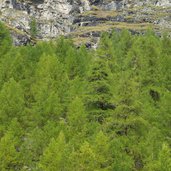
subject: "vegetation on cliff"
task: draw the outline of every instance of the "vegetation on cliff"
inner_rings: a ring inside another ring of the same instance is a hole
[[[88,50],[83,46],[77,49],[69,39],[60,38],[52,42],[41,42],[34,46],[13,47],[11,39],[8,32],[1,23],[0,28],[0,135],[0,170],[5,171],[25,171],[29,170],[38,171],[136,171],[171,171],[171,155],[170,151],[171,143],[171,110],[170,106],[171,96],[171,40],[165,36],[161,38],[157,37],[153,32],[149,31],[144,35],[131,35],[128,31],[105,33],[102,36],[97,50]]]

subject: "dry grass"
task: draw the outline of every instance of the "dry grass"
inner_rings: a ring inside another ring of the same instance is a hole
[[[118,12],[113,10],[111,11],[107,11],[98,9],[98,10],[87,11],[84,13],[80,15],[85,16],[93,16],[101,18],[112,17],[114,17],[118,15],[119,13]]]
[[[91,32],[100,32],[107,31],[111,29],[116,29],[114,28],[122,29],[139,30],[139,31],[143,30],[142,31],[152,27],[152,28],[155,27],[151,24],[147,23],[134,23],[118,22],[107,22],[109,23],[100,24],[96,26],[92,26],[88,27],[88,26],[78,28],[78,30],[77,31],[72,33],[74,35],[79,35]]]
[[[31,41],[34,42],[34,43],[38,41],[36,38],[31,37],[30,36],[29,33],[24,32],[18,29],[13,27],[6,23],[4,23],[7,28],[12,32],[16,33],[16,34],[30,37],[30,38]]]
[[[26,35],[26,33],[18,29],[11,26],[6,23],[4,23],[7,28],[12,31],[18,34],[22,35]]]
[[[81,37],[77,36],[79,37],[73,37],[72,39],[75,45],[86,44],[87,42],[91,42],[91,38],[87,37]]]

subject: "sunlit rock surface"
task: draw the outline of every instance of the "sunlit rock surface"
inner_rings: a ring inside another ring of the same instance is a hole
[[[96,46],[93,42],[97,42],[101,32],[110,30],[115,29],[128,29],[132,31],[142,31],[147,29],[151,27],[155,29],[159,32],[164,31],[170,32],[171,26],[171,18],[170,14],[171,10],[171,0],[99,0],[0,0],[0,20],[5,23],[10,30],[13,36],[14,44],[19,45],[25,45],[31,42],[38,40],[47,40],[55,38],[60,35],[64,35],[68,36],[72,38],[76,44],[88,43],[89,44],[93,43],[95,47]],[[36,25],[37,31],[34,39],[31,35],[31,23],[34,19],[36,21]]]

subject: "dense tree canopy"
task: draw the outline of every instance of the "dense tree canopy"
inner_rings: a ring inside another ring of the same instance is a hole
[[[97,50],[87,50],[84,46],[77,48],[73,45],[72,41],[62,37],[52,42],[40,42],[33,46],[16,47],[12,46],[10,35],[6,28],[0,23],[0,170],[5,171],[116,171],[171,171],[171,83],[171,40],[165,35],[161,37],[156,36],[152,31],[148,31],[145,35],[132,35],[126,30],[119,32],[103,33]]]

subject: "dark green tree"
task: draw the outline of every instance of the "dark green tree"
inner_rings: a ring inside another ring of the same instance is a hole
[[[12,46],[12,40],[10,34],[8,30],[5,26],[5,25],[0,22],[0,58],[2,58],[2,55],[8,52],[9,50]]]
[[[87,107],[89,111],[90,115],[90,118],[99,122],[102,122],[104,118],[108,117],[108,110],[113,110],[115,107],[115,105],[112,100],[113,95],[111,89],[111,85],[112,81],[111,77],[111,73],[110,69],[108,65],[108,60],[107,62],[105,58],[96,58],[92,66],[88,75],[88,83],[89,81],[88,92],[86,98]]]
[[[32,18],[30,22],[30,33],[33,38],[35,38],[37,36],[38,32],[38,26],[35,18]]]

